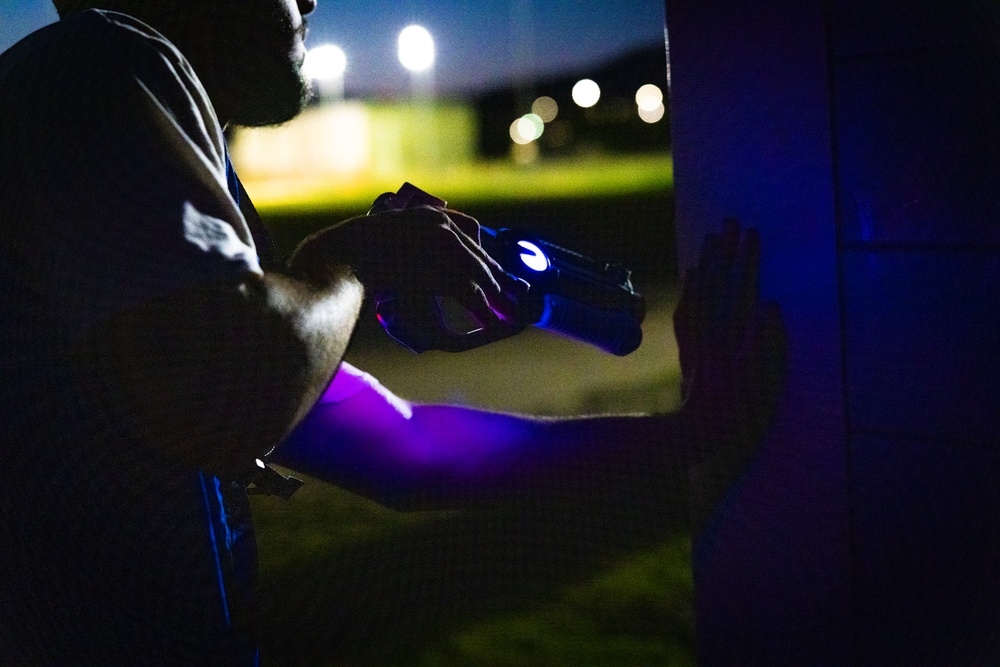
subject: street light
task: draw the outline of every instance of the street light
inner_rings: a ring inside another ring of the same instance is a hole
[[[411,83],[414,96],[420,98],[426,98],[431,96],[433,85],[433,67],[435,59],[435,49],[434,40],[426,28],[418,25],[409,25],[401,31],[398,37],[398,57],[401,64],[411,72]]]
[[[340,48],[331,44],[324,44],[308,51],[303,64],[303,72],[306,77],[316,82],[316,91],[321,103],[324,99],[341,100],[344,96],[344,74],[346,70],[346,56]]]
[[[434,65],[435,53],[434,41],[430,34],[424,27],[417,25],[409,25],[401,31],[398,38],[398,56],[401,63],[405,68],[413,72],[421,72],[429,69]]]

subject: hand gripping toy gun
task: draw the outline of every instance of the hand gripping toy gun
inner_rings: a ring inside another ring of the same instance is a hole
[[[612,354],[623,356],[635,350],[642,340],[641,324],[645,314],[645,301],[631,285],[631,272],[619,264],[600,264],[585,256],[513,229],[494,230],[481,226],[481,246],[505,271],[527,282],[531,288],[517,301],[522,322],[588,343]],[[402,297],[382,299],[376,304],[376,315],[389,335],[417,353],[432,349],[455,352],[474,348],[518,333],[524,326],[506,325],[485,329],[476,324],[464,309],[451,299],[432,297],[426,300],[411,300]],[[426,205],[444,209],[447,203],[406,182],[396,193],[385,193],[377,198],[369,214]]]

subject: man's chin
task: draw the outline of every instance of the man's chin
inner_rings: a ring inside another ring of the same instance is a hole
[[[300,114],[304,108],[308,97],[308,87],[301,77],[297,77],[295,86],[289,81],[287,85],[273,87],[267,90],[261,90],[251,95],[247,95],[247,100],[240,108],[232,120],[234,124],[246,127],[261,127],[279,125],[291,120]]]
[[[282,110],[270,109],[253,109],[247,110],[242,114],[238,115],[233,119],[233,123],[238,126],[247,127],[264,127],[281,125],[295,118],[301,111],[303,107],[300,106],[294,109],[284,108]]]

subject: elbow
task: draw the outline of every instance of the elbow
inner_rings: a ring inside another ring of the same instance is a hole
[[[228,477],[250,468],[290,431],[325,386],[347,342],[318,338],[303,329],[295,314],[273,307],[264,281],[255,275],[244,280],[213,283],[146,304],[101,324],[79,345],[80,368],[104,394],[103,401],[128,419],[137,436],[181,463]]]

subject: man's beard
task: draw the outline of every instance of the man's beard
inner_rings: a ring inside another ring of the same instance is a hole
[[[302,64],[292,57],[297,36],[287,17],[275,9],[275,0],[239,0],[240,8],[234,12],[234,18],[227,29],[230,69],[226,74],[229,91],[235,102],[230,120],[235,124],[250,127],[280,124],[293,118],[301,112],[308,98],[309,88],[302,72]]]
[[[237,103],[231,120],[234,124],[249,127],[255,127],[280,124],[292,119],[302,111],[308,98],[309,88],[301,72],[301,68],[286,60],[282,62],[276,58],[269,63],[243,61],[235,74],[238,87],[236,94]],[[263,60],[263,53],[257,59]]]

